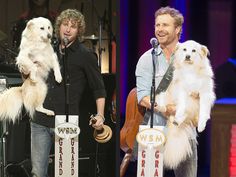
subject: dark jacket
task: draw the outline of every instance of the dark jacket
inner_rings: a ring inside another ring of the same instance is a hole
[[[89,86],[91,90],[95,100],[98,98],[102,98],[106,97],[106,93],[102,76],[100,70],[98,66],[96,55],[88,49],[82,44],[77,40],[66,49],[66,57],[63,58],[58,49],[57,53],[61,68],[61,72],[63,77],[62,83],[58,84],[55,79],[52,71],[47,80],[48,87],[48,91],[47,96],[44,103],[44,108],[53,110],[57,115],[65,115],[66,100],[65,99],[65,86],[64,67],[67,61],[68,66],[69,82],[69,115],[79,115],[80,101],[83,93],[87,86]],[[32,121],[41,125],[49,127],[54,127],[55,121],[54,117],[46,115],[37,111]],[[63,59],[65,59],[65,63],[63,63]]]

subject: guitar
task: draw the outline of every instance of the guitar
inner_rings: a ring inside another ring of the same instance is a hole
[[[126,105],[126,114],[124,126],[122,128],[120,132],[120,148],[125,152],[127,152],[129,150],[133,150],[135,139],[138,132],[139,126],[142,123],[145,112],[146,109],[138,104],[137,97],[137,93],[136,88],[133,88],[130,92],[127,98]]]

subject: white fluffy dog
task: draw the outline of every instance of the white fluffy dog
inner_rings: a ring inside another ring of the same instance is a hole
[[[196,142],[196,134],[193,128],[197,125],[199,133],[205,129],[207,120],[210,118],[211,107],[213,106],[215,99],[213,73],[210,63],[207,57],[209,52],[206,46],[204,46],[194,41],[190,40],[178,45],[175,53],[175,57],[173,65],[175,69],[173,75],[173,79],[166,92],[163,92],[156,97],[158,108],[161,112],[166,112],[166,105],[174,103],[176,106],[176,115],[169,117],[168,124],[167,141],[165,145],[164,158],[164,164],[170,168],[176,168],[178,164],[192,154],[192,148],[189,139],[193,138]]]
[[[41,17],[31,19],[28,23],[22,34],[22,38],[20,46],[20,50],[19,54],[16,59],[16,63],[21,73],[28,76],[24,81],[22,87],[14,87],[7,90],[0,94],[0,119],[9,119],[14,122],[19,116],[21,112],[23,105],[32,118],[35,110],[44,113],[48,115],[54,115],[54,111],[43,108],[43,103],[45,99],[47,92],[47,86],[45,82],[50,70],[53,68],[55,79],[59,84],[62,80],[62,78],[58,61],[57,56],[54,51],[51,45],[51,40],[53,29],[51,23],[48,19]]]

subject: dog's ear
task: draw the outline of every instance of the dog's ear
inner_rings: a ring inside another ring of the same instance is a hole
[[[33,25],[34,24],[33,20],[29,20],[31,21],[28,21],[25,28],[22,33],[22,37],[30,38],[32,34],[32,32],[31,31],[33,30],[31,30]]]
[[[201,45],[201,48],[202,56],[206,57],[210,55],[210,53],[207,47],[203,45]]]
[[[27,22],[27,26],[25,26],[29,29],[31,29],[31,28],[33,25],[33,21],[31,20]]]

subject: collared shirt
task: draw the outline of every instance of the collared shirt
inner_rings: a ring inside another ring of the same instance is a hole
[[[70,84],[69,89],[69,115],[79,115],[79,110],[81,98],[84,91],[87,87],[91,88],[94,99],[102,98],[106,98],[106,93],[104,84],[103,80],[97,61],[95,54],[90,51],[82,44],[78,41],[76,41],[66,49],[66,56],[65,60],[68,64],[69,84]],[[59,84],[55,80],[53,72],[52,71],[49,75],[47,82],[48,88],[48,92],[46,98],[44,102],[44,107],[54,111],[56,115],[65,115],[65,88],[64,86],[65,78],[63,77],[63,81]],[[54,119],[51,115],[50,117],[42,113],[36,112],[36,114],[32,121],[39,124],[50,127],[54,127]],[[64,75],[63,71],[64,71],[63,57],[58,50],[57,52],[59,61],[61,69],[62,77]]]
[[[135,71],[136,77],[137,97],[139,103],[145,96],[150,96],[152,83],[153,73],[153,60],[152,53],[153,49],[150,49],[144,53],[140,58],[137,64],[136,69],[136,73]],[[155,78],[155,88],[157,88],[159,84],[167,70],[169,66],[169,64],[160,46],[158,46],[155,57],[154,57],[156,69]],[[165,119],[162,114],[158,113],[159,112],[154,112],[154,119],[153,121],[154,125],[165,125],[166,123]],[[172,55],[170,59],[171,62],[174,59],[174,55]]]

